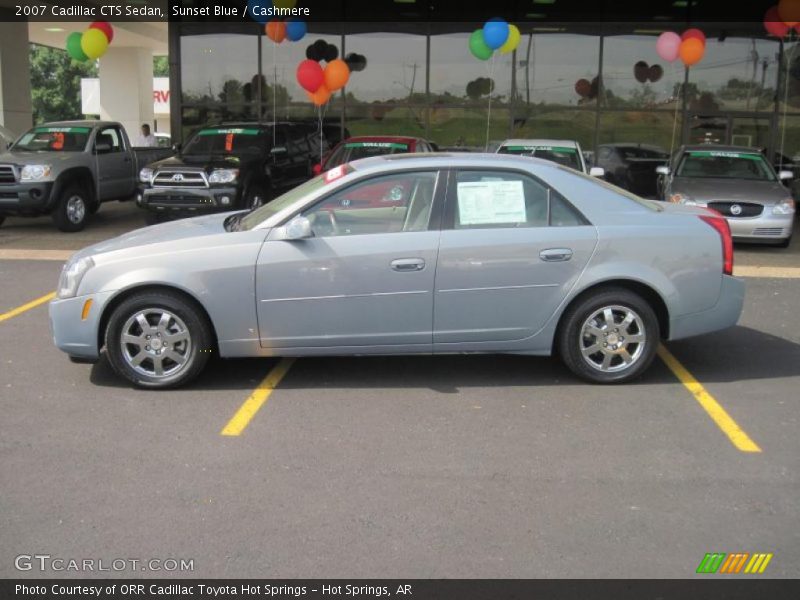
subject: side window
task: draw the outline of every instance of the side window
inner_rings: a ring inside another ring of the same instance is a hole
[[[336,192],[303,213],[311,221],[312,229],[316,237],[326,237],[421,231],[427,230],[431,215],[437,176],[434,171],[399,173],[374,178],[358,183]]]
[[[120,133],[116,127],[108,127],[98,132],[95,143],[104,143],[111,146],[111,152],[119,152],[123,151]]]
[[[599,153],[598,154],[600,159],[604,159],[604,160],[609,158],[611,154],[611,149],[605,147],[599,149]]]
[[[575,226],[585,224],[585,220],[562,196],[538,180],[520,173],[499,171],[459,171],[456,178],[454,217],[454,229],[463,229],[529,227],[564,226]]]
[[[291,157],[305,157],[309,151],[306,133],[300,126],[290,127],[288,131],[287,148]]]

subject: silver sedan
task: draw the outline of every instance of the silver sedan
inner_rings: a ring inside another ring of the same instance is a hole
[[[186,383],[201,372],[212,352],[224,357],[461,353],[508,353],[543,356],[556,352],[575,374],[588,381],[605,383],[629,381],[646,371],[661,339],[678,339],[734,326],[742,309],[744,285],[732,275],[732,244],[726,220],[709,210],[643,200],[598,180],[550,162],[524,157],[471,154],[431,154],[378,157],[343,165],[311,180],[255,211],[212,215],[140,229],[80,251],[65,265],[49,312],[55,344],[76,361],[96,361],[103,350],[117,373],[139,387],[166,388]]]

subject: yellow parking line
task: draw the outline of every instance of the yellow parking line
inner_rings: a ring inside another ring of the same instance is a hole
[[[13,309],[0,315],[0,322],[2,322],[50,301],[55,297],[55,292],[50,293]]]
[[[269,397],[272,392],[289,370],[295,359],[290,358],[284,358],[269,372],[259,385],[244,402],[235,414],[221,431],[221,435],[228,436],[239,436]]]
[[[668,367],[684,386],[695,398],[710,417],[730,440],[736,448],[743,452],[749,452],[756,453],[761,452],[761,448],[742,430],[736,422],[716,400],[672,354],[661,344],[658,349],[658,354]]]

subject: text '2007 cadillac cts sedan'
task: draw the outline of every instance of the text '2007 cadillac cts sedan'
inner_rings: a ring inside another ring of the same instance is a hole
[[[523,157],[471,154],[429,154],[376,157],[341,166],[311,180],[255,211],[212,215],[140,229],[77,252],[64,267],[50,315],[55,344],[76,360],[97,360],[103,347],[115,372],[141,387],[172,387],[188,382],[202,370],[212,351],[223,357],[457,353],[558,354],[576,375],[593,382],[623,382],[640,375],[650,364],[660,341],[706,333],[735,325],[743,308],[744,284],[732,276],[733,249],[726,219],[707,209],[642,200],[620,189],[554,163]]]

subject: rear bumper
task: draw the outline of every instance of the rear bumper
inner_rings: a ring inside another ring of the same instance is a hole
[[[115,292],[104,292],[64,299],[54,299],[49,305],[49,316],[51,332],[55,346],[70,356],[85,359],[98,359],[100,350],[99,335],[101,316],[107,304]],[[85,320],[82,317],[83,307],[88,300],[93,301]]]
[[[212,188],[141,188],[137,191],[136,198],[137,204],[141,207],[156,212],[208,212],[227,211],[235,209],[239,200],[239,190],[235,187],[214,187]]]
[[[731,276],[723,275],[720,295],[716,305],[712,308],[701,312],[684,315],[670,319],[670,340],[675,340],[717,331],[736,325],[741,315],[744,301],[745,285],[743,280]]]
[[[38,182],[36,183],[21,183],[0,185],[0,215],[36,215],[48,212],[52,207],[50,196],[55,182]]]
[[[727,218],[733,238],[738,241],[780,241],[791,237],[794,224],[795,214],[785,215],[774,215],[768,212],[772,208],[766,207],[764,212],[761,216],[746,218]]]

